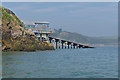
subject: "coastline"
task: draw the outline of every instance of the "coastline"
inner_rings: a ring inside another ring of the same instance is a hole
[[[2,38],[1,42],[2,44],[2,51],[29,51],[44,50],[54,50],[54,46],[51,44],[50,44],[48,40],[44,40],[43,42],[40,42],[36,37],[33,31],[29,30],[26,29],[24,24],[23,23],[12,11],[1,6],[0,7],[1,9],[2,7],[2,22],[0,27],[2,27]]]

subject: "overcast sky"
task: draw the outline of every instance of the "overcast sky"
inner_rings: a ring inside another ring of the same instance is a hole
[[[14,12],[19,18],[25,21],[26,20],[32,20],[49,21],[50,23],[50,27],[53,29],[57,29],[61,28],[66,31],[75,32],[85,35],[90,36],[117,36],[118,32],[118,11],[117,13],[118,8],[117,1],[116,3],[114,2],[109,3],[107,2],[87,2],[49,2],[45,3],[45,2],[30,3],[26,2],[22,3],[18,2],[14,3],[10,2],[8,3],[3,3],[2,5],[7,8],[8,8]]]

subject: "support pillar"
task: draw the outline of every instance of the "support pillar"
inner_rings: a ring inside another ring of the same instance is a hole
[[[56,50],[57,48],[57,40],[56,42]]]
[[[63,41],[62,43],[62,50],[63,48]]]
[[[71,44],[71,50],[72,48],[72,42]]]
[[[39,42],[40,41],[40,37],[38,37]]]
[[[75,44],[74,47],[75,49]]]
[[[69,42],[68,44],[68,50],[69,48]]]
[[[77,49],[79,46],[79,44],[77,44]]]
[[[54,45],[54,40],[52,40],[52,44]]]
[[[43,36],[42,38],[42,43],[43,41]]]
[[[79,47],[77,46],[76,46],[77,48]]]
[[[51,44],[51,39],[49,39],[49,40]]]
[[[40,34],[40,41],[42,41],[42,34]]]
[[[79,48],[81,48],[81,45],[79,45]]]
[[[67,43],[66,41],[65,44],[65,48],[66,50]]]
[[[61,42],[59,40],[59,50],[60,48],[60,44]]]

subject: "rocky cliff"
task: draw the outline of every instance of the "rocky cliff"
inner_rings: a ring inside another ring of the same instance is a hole
[[[2,10],[2,16],[1,14],[2,18],[2,49],[3,51],[7,50],[8,52],[8,50],[13,51],[28,51],[43,50],[53,50],[54,48],[54,46],[47,41],[41,42],[38,41],[35,37],[34,33],[31,31],[25,29],[24,25],[18,17],[10,10],[3,7],[0,7]]]

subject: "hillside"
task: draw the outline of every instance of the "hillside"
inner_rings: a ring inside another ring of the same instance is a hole
[[[117,43],[117,41],[118,39],[114,37],[93,37],[85,36],[81,34],[75,33],[64,31],[61,30],[63,29],[56,30],[58,29],[54,29],[55,33],[51,34],[51,36],[60,38],[64,39],[78,42],[86,44],[98,44],[111,45],[116,45]]]
[[[40,42],[36,39],[34,33],[32,31],[28,30],[25,29],[24,25],[18,17],[10,10],[0,6],[0,9],[2,9],[2,15],[1,14],[0,16],[2,16],[2,48],[3,51],[7,50],[14,51],[28,51],[43,50],[52,50],[54,49],[53,45],[48,42],[49,41]]]

